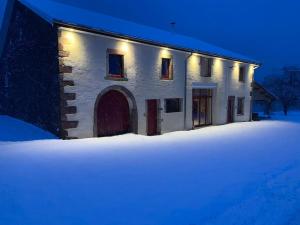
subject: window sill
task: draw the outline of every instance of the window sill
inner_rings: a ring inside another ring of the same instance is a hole
[[[165,112],[165,114],[169,114],[182,113],[182,111],[178,111],[174,112]]]
[[[107,76],[106,75],[105,80],[120,81],[128,81],[128,78],[124,77],[119,77]]]
[[[200,75],[200,77],[207,78],[211,78],[212,76],[213,75],[208,76],[202,75]]]
[[[237,114],[237,116],[244,116],[244,114]]]
[[[164,81],[173,81],[173,79],[169,78],[162,78],[159,80]]]

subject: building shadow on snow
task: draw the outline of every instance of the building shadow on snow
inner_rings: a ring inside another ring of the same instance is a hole
[[[5,142],[26,141],[38,140],[53,139],[57,139],[57,137],[50,133],[39,128],[35,126],[20,120],[7,116],[0,116],[0,142]]]

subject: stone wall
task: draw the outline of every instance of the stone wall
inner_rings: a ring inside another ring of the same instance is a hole
[[[15,3],[11,19],[5,46],[0,62],[0,109],[2,113],[15,117],[34,124],[57,135],[60,135],[60,104],[58,70],[58,61],[57,54],[58,50],[57,43],[57,29],[42,19],[27,8],[22,5],[19,1],[15,1]]]

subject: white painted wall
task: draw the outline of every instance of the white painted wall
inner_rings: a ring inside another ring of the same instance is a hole
[[[193,83],[198,83],[208,84],[213,83],[217,84],[217,88],[213,89],[213,124],[224,124],[225,120],[224,116],[226,116],[226,105],[225,101],[226,97],[226,62],[221,59],[216,58],[213,62],[212,75],[211,77],[203,77],[200,75],[201,69],[200,64],[200,60],[201,56],[193,54],[188,61],[188,68],[187,91],[187,121],[186,121],[188,129],[192,129],[192,97]]]
[[[69,136],[83,138],[93,137],[94,113],[95,102],[97,97],[102,90],[113,85],[121,85],[128,89],[134,96],[137,104],[138,112],[138,134],[146,134],[146,99],[160,99],[162,108],[164,107],[164,99],[169,98],[180,98],[184,99],[186,60],[190,53],[157,47],[89,33],[60,28],[64,37],[69,40],[64,45],[64,49],[70,52],[70,56],[64,60],[65,64],[73,67],[73,73],[70,75],[64,75],[74,80],[75,87],[66,87],[65,92],[77,93],[77,97],[75,101],[69,101],[68,105],[73,106],[77,106],[77,114],[67,116],[70,121],[79,121],[78,128],[68,130]],[[186,129],[192,129],[192,86],[193,82],[209,83],[216,83],[218,87],[214,90],[213,105],[213,124],[222,124],[226,123],[227,115],[227,95],[244,96],[247,98],[245,112],[248,112],[242,117],[237,118],[237,121],[248,121],[250,108],[250,69],[249,72],[249,78],[245,84],[241,85],[236,82],[236,71],[229,68],[233,62],[221,59],[215,59],[213,67],[213,76],[210,78],[200,77],[200,71],[199,56],[193,54],[188,61],[187,98],[187,114],[186,121],[187,125]],[[125,70],[127,75],[128,81],[113,81],[105,79],[106,73],[106,55],[107,49],[125,50]],[[180,130],[184,130],[184,112],[176,113],[165,113],[163,109],[160,114],[162,119],[161,128],[162,133]],[[173,57],[174,71],[173,80],[169,81],[160,80],[161,66],[161,57],[170,55]]]
[[[128,89],[134,96],[137,104],[138,114],[138,133],[142,134],[146,134],[146,99],[160,99],[161,103],[161,107],[164,107],[164,98],[184,98],[184,84],[185,62],[183,59],[186,54],[182,52],[167,50],[146,45],[124,41],[102,36],[80,32],[76,32],[62,31],[62,35],[67,37],[69,43],[64,46],[65,50],[70,52],[70,56],[64,60],[65,64],[73,67],[73,71],[72,75],[65,75],[71,77],[75,82],[75,87],[67,87],[66,92],[76,93],[77,97],[75,101],[68,101],[69,106],[77,106],[78,113],[73,115],[68,115],[68,120],[75,120],[80,122],[78,128],[69,130],[69,136],[84,138],[93,136],[94,112],[95,101],[99,93],[104,89],[113,85],[121,85]],[[105,79],[106,73],[106,55],[107,49],[126,50],[125,59],[125,70],[127,75],[128,81],[113,81]],[[183,112],[166,114],[162,109],[161,114],[162,121],[161,126],[162,133],[184,129],[184,119]],[[165,55],[172,55],[174,67],[174,80],[168,81],[160,80],[161,66],[161,58]]]
[[[230,67],[232,67],[232,70],[231,68],[229,74],[230,79],[229,80],[228,95],[230,96],[234,96],[236,97],[235,106],[235,121],[238,122],[249,121],[250,117],[251,95],[250,97],[252,79],[254,75],[254,67],[250,65],[244,64],[246,77],[245,78],[245,82],[239,82],[239,63],[235,62],[230,62]],[[237,98],[239,97],[245,97],[245,104],[244,115],[238,115],[236,114],[237,108]]]

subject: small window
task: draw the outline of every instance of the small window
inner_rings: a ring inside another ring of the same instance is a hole
[[[167,80],[171,80],[172,78],[172,59],[170,58],[162,58],[162,64],[161,75],[161,79]]]
[[[112,77],[123,78],[124,76],[124,55],[119,54],[109,53],[108,56],[108,61],[109,73],[108,75]]]
[[[237,101],[238,99],[237,106],[237,114],[240,115],[244,115],[244,102],[245,98],[238,98]]]
[[[165,112],[168,113],[181,112],[182,110],[182,99],[178,98],[173,98],[175,99],[165,99]]]
[[[212,69],[213,59],[204,57],[201,57],[200,61],[201,67],[201,76],[206,77],[211,77],[212,75]]]
[[[240,66],[239,69],[239,81],[241,82],[245,82],[245,67],[244,66]]]

